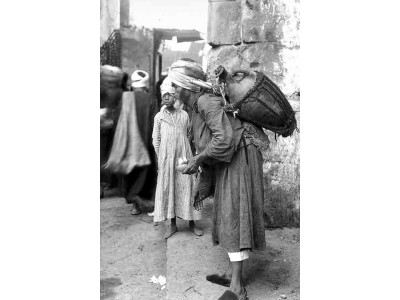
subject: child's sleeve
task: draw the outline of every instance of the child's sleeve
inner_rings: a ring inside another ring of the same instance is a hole
[[[160,115],[158,112],[154,118],[154,123],[152,137],[152,141],[155,152],[158,158],[160,144],[161,140],[161,136],[160,127],[161,124]]]

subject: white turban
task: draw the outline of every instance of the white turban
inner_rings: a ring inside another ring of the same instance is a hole
[[[141,70],[137,70],[136,72],[135,70],[131,76],[131,81],[132,81],[131,85],[133,88],[148,87],[149,87],[149,74],[146,72]]]
[[[172,82],[181,87],[187,89],[191,91],[198,92],[200,91],[200,87],[190,82],[190,80],[195,79],[199,78],[192,77],[185,74],[185,70],[190,70],[194,72],[199,74],[202,78],[205,74],[200,64],[194,62],[179,60],[172,64],[167,78]]]
[[[161,96],[163,96],[167,93],[170,93],[171,95],[175,93],[175,89],[176,88],[172,87],[172,83],[170,79],[171,78],[166,77],[160,87],[161,91]]]

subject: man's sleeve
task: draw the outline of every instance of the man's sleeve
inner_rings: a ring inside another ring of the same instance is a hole
[[[205,148],[204,152],[207,156],[220,161],[228,162],[231,160],[234,150],[233,131],[229,120],[223,108],[222,103],[218,97],[201,97],[198,102],[199,111],[206,123],[212,134],[212,138]]]

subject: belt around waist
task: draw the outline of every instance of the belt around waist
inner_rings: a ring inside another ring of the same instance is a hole
[[[237,151],[242,148],[245,147],[250,146],[248,145],[252,145],[251,141],[248,139],[242,136],[239,143],[237,148],[236,151]]]

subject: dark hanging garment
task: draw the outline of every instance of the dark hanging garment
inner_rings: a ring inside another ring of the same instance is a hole
[[[129,204],[134,200],[138,203],[141,210],[144,211],[152,210],[152,206],[154,206],[154,198],[157,179],[156,157],[152,142],[152,133],[155,115],[158,111],[157,99],[151,94],[143,91],[134,91],[135,95],[137,118],[137,122],[142,139],[150,157],[151,164],[148,166],[134,168],[128,175],[124,176],[123,187],[124,196]]]
[[[117,186],[118,182],[117,176],[104,169],[103,165],[107,162],[111,149],[115,130],[118,120],[120,107],[123,90],[115,87],[111,89],[103,84],[100,88],[100,108],[108,110],[105,114],[100,117],[100,181],[102,186],[112,188]]]

